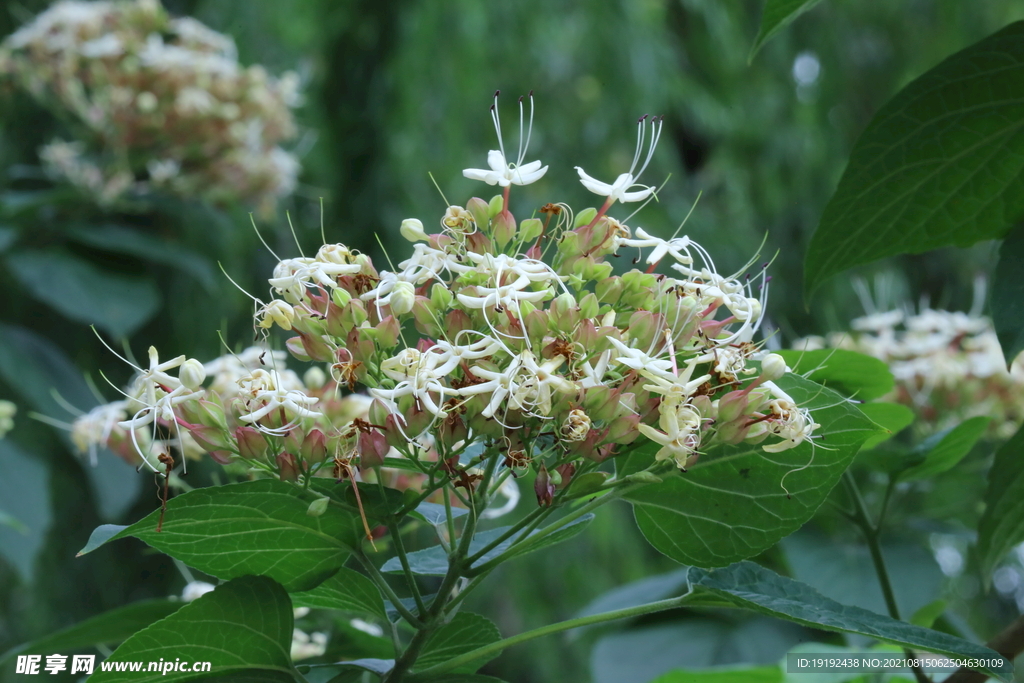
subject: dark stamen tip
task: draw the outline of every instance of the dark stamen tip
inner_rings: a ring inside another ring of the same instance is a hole
[[[533,97],[534,90],[533,92],[532,88],[529,92],[528,96],[531,98]]]
[[[494,94],[494,97],[498,97],[500,94],[500,90],[496,90]]]
[[[521,104],[525,98],[525,96],[521,96],[518,98],[518,102]]]

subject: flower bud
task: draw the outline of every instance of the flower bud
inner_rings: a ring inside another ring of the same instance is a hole
[[[573,228],[579,228],[587,225],[594,220],[597,215],[597,209],[590,207],[576,214],[576,216]]]
[[[296,336],[288,339],[285,343],[286,350],[296,359],[303,362],[309,362],[312,360],[305,350],[301,337]]]
[[[538,502],[538,506],[547,507],[552,504],[556,486],[552,484],[550,475],[545,465],[542,464],[535,480],[534,487]]]
[[[373,329],[376,333],[376,340],[383,348],[390,348],[396,346],[400,333],[400,327],[397,319],[393,316],[387,316]]]
[[[307,463],[317,463],[322,462],[325,458],[327,453],[326,448],[326,437],[319,429],[311,429],[306,435],[299,448],[299,453]]]
[[[604,439],[604,443],[609,443],[628,444],[633,442],[640,433],[637,428],[640,422],[640,416],[636,415],[628,414],[619,417],[611,421],[608,426]]]
[[[368,432],[360,432],[358,440],[358,446],[360,457],[360,463],[360,469],[375,468],[381,466],[390,448],[384,435],[378,430],[374,429]]]
[[[492,233],[499,249],[503,249],[514,237],[516,233],[516,222],[512,214],[507,211],[502,211],[491,222]]]
[[[286,452],[282,452],[276,456],[276,463],[278,468],[279,476],[282,481],[297,481],[299,472],[294,456]]]
[[[293,307],[284,301],[276,299],[265,306],[262,310],[262,319],[259,323],[259,327],[266,329],[271,328],[275,322],[285,330],[291,330],[295,317],[295,313]]]
[[[267,449],[267,444],[265,439],[261,433],[255,429],[250,427],[238,427],[235,431],[235,437],[240,455],[247,460],[263,460]]]
[[[788,370],[785,360],[779,354],[769,353],[761,360],[761,368],[762,370],[761,377],[763,381],[773,381],[782,377]]]
[[[400,228],[400,233],[404,238],[410,242],[427,241],[429,238],[425,232],[421,220],[414,218],[409,218],[402,221]]]
[[[599,302],[614,305],[619,299],[622,293],[623,288],[622,279],[617,276],[597,281],[595,291]]]
[[[597,298],[595,294],[589,291],[579,302],[580,315],[584,318],[593,318],[598,315],[600,306]]]
[[[612,419],[617,412],[620,391],[612,389],[606,385],[601,384],[586,389],[583,400],[583,404],[588,414],[599,420],[604,421]]]
[[[200,399],[196,404],[197,412],[196,419],[200,424],[227,432],[227,423],[223,407],[218,403],[212,400]]]
[[[720,423],[729,423],[738,419],[746,412],[748,403],[748,396],[746,391],[742,390],[738,390],[727,393],[718,400],[718,412],[717,421]]]
[[[398,281],[394,285],[390,295],[390,306],[391,310],[394,315],[403,315],[407,314],[412,310],[414,301],[416,300],[415,288],[412,283],[404,281]]]
[[[431,303],[431,300],[422,296],[417,296],[413,305],[412,312],[415,322],[416,329],[427,336],[434,337],[438,337],[442,336],[442,329],[439,323],[440,319]]]
[[[220,430],[214,427],[197,425],[188,431],[192,437],[201,448],[208,453],[216,451],[224,451],[229,450],[231,445],[227,436]]]
[[[323,369],[317,365],[307,369],[303,376],[303,382],[306,387],[311,390],[317,390],[323,387],[327,380],[327,376]]]
[[[472,322],[467,313],[460,309],[456,309],[449,312],[445,319],[445,327],[450,338],[454,339],[458,333],[464,330],[473,328]]]
[[[201,388],[206,376],[206,371],[202,363],[195,359],[188,359],[182,365],[179,371],[179,379],[183,385],[191,391],[195,391]]]
[[[304,353],[309,359],[321,362],[330,362],[333,358],[333,352],[331,347],[320,334],[313,334],[301,333],[299,337]]]
[[[502,211],[504,207],[504,200],[503,195],[499,194],[491,198],[488,204],[488,212],[490,217],[492,218]]]
[[[638,348],[648,348],[653,341],[654,335],[659,328],[656,314],[645,310],[638,310],[633,313],[629,319],[628,332],[637,342]]]
[[[337,307],[344,308],[352,298],[352,295],[345,289],[339,287],[332,289],[331,294],[332,300]]]
[[[487,202],[477,197],[473,197],[469,201],[466,208],[470,211],[478,227],[485,228],[489,223],[491,217],[490,208]]]
[[[313,501],[309,506],[307,510],[307,515],[314,517],[322,516],[326,511],[330,502],[329,497],[323,496]]]
[[[567,332],[574,329],[580,318],[577,301],[573,295],[567,292],[559,296],[551,303],[549,316],[552,330],[556,332]]]
[[[543,222],[539,219],[535,218],[531,218],[520,221],[519,228],[519,237],[524,242],[530,242],[536,240],[541,234],[543,230]]]

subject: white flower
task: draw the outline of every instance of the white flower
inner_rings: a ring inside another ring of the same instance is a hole
[[[321,656],[326,652],[326,648],[328,641],[328,636],[321,632],[315,632],[308,634],[298,628],[294,628],[290,654],[292,660],[298,660]]]
[[[685,469],[688,458],[695,453],[700,442],[700,434],[701,418],[700,413],[691,406],[666,397],[659,405],[659,424],[661,432],[646,424],[638,424],[639,431],[648,438],[662,446],[656,455],[656,460],[674,459],[680,469]]]
[[[297,389],[288,390],[283,386],[279,373],[275,370],[268,371],[256,370],[249,377],[239,380],[238,384],[248,396],[243,399],[248,413],[239,416],[239,422],[255,423],[279,408],[294,416],[291,422],[276,429],[267,428],[257,424],[255,428],[268,433],[282,433],[290,429],[299,418],[314,418],[321,417],[321,413],[311,410],[307,407],[316,404],[320,398],[309,396]]]
[[[207,582],[199,581],[192,581],[184,587],[181,598],[185,602],[191,602],[204,595],[215,590],[216,586]]]
[[[647,167],[650,162],[661,134],[663,117],[651,117],[652,132],[646,158],[640,169],[633,175],[640,157],[645,135],[645,122],[648,116],[639,118],[638,125],[637,144],[634,158],[629,171],[619,175],[612,184],[604,183],[590,176],[580,167],[575,167],[580,177],[581,183],[590,191],[608,198],[609,204],[616,201],[625,202],[643,201],[653,194],[656,188],[652,186],[639,185],[636,181]],[[643,189],[630,191],[635,186]]]
[[[485,182],[490,185],[499,185],[506,188],[513,184],[522,186],[535,182],[545,175],[549,166],[541,166],[542,162],[537,160],[524,164],[523,161],[527,152],[532,132],[533,112],[532,90],[530,94],[530,122],[524,138],[523,131],[523,98],[519,98],[520,112],[520,141],[517,159],[514,163],[508,162],[503,145],[497,102],[498,91],[495,95],[495,102],[490,108],[499,143],[500,150],[490,150],[487,158],[489,169],[467,169],[462,172],[466,178]]]

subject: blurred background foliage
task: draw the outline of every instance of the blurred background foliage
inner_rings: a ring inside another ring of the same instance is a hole
[[[281,257],[298,255],[283,213],[289,210],[306,253],[318,246],[322,206],[327,238],[379,256],[377,237],[395,258],[405,251],[398,224],[412,215],[430,225],[446,208],[427,171],[454,204],[492,189],[462,178],[461,169],[480,166],[495,141],[487,112],[493,90],[500,87],[506,124],[515,124],[514,98],[533,89],[538,102],[531,156],[552,165],[545,179],[516,193],[512,208],[521,218],[547,201],[564,201],[578,209],[596,201],[576,180],[575,164],[599,178],[612,178],[627,167],[634,148],[634,120],[644,113],[665,114],[666,134],[644,181],[668,185],[630,224],[669,237],[700,197],[683,231],[707,247],[724,273],[741,267],[766,239],[761,255],[774,261],[769,313],[783,340],[838,329],[863,312],[847,278],[837,278],[807,308],[800,295],[803,253],[855,139],[881,104],[912,79],[943,58],[1024,15],[1014,0],[903,0],[888,2],[826,0],[746,61],[763,5],[759,0],[724,3],[713,0],[524,0],[520,2],[332,0],[165,0],[171,14],[195,18],[235,39],[242,64],[263,64],[272,75],[295,69],[303,79],[304,104],[295,111],[300,133],[291,143],[303,166],[295,195],[255,217],[265,239]],[[41,176],[37,149],[64,131],[61,122],[14,90],[0,98],[0,393],[20,406],[15,430],[0,442],[0,508],[21,522],[0,527],[0,650],[132,600],[179,593],[185,580],[168,559],[129,542],[74,559],[96,524],[136,519],[158,505],[150,477],[103,453],[95,469],[72,450],[67,435],[26,417],[31,410],[65,422],[71,417],[50,390],[81,410],[97,403],[83,376],[113,398],[100,373],[121,387],[131,371],[100,345],[87,323],[94,321],[116,349],[127,338],[139,358],[151,343],[165,353],[211,358],[222,353],[218,330],[231,345],[250,342],[251,302],[217,272],[217,262],[250,292],[261,292],[275,262],[256,238],[245,205],[214,206],[187,199],[154,198],[130,211],[103,208]],[[536,642],[491,664],[484,671],[514,681],[639,681],[673,667],[773,661],[798,641],[826,637],[770,621],[688,611]],[[954,605],[947,627],[974,638],[985,638],[1018,612],[1024,573],[989,594],[970,576],[965,529],[974,528],[985,460],[980,457],[932,485],[907,489],[894,512],[890,562],[907,615],[942,594]],[[503,566],[471,607],[493,617],[506,635],[571,616],[600,594],[619,585],[676,569],[642,542],[624,507],[606,513],[572,543]],[[827,514],[760,559],[838,599],[881,611],[881,597],[858,537]],[[874,265],[860,274],[886,273],[895,300],[925,298],[950,308],[969,308],[974,275],[991,269],[993,250],[985,245],[966,251],[940,251]],[[19,0],[0,7],[0,34],[7,35],[49,5],[43,0]],[[215,484],[217,468],[197,466],[188,473],[192,485]],[[74,260],[75,265],[25,256],[40,250]],[[514,144],[515,125],[506,125],[506,144]]]

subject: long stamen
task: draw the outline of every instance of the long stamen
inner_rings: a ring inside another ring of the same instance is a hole
[[[524,112],[523,101],[524,97],[520,96],[518,100],[520,119],[520,127],[519,146],[516,164],[517,167],[521,165],[525,154],[523,143],[524,143],[524,137],[523,133],[524,129]]]
[[[522,155],[518,162],[521,165],[524,158],[528,150],[532,136],[532,131],[534,116],[534,108],[533,91],[531,90],[528,95],[530,103],[530,112],[529,125],[527,129],[526,141],[523,147]]]
[[[632,175],[640,156],[641,151],[645,134],[644,123],[648,116],[647,114],[638,119],[638,124],[637,141],[633,160],[630,167],[629,174]]]
[[[659,140],[663,126],[662,124],[664,116],[652,118],[651,124],[652,126],[652,133],[649,146],[648,153],[643,165],[635,177],[639,177],[648,166],[652,158]],[[637,151],[639,154],[639,147]]]
[[[494,103],[491,108],[492,119],[494,123],[499,144],[499,148],[501,152],[503,159],[507,158],[505,154],[500,123],[500,116],[498,110],[498,97],[501,91],[496,89],[494,97]]]

